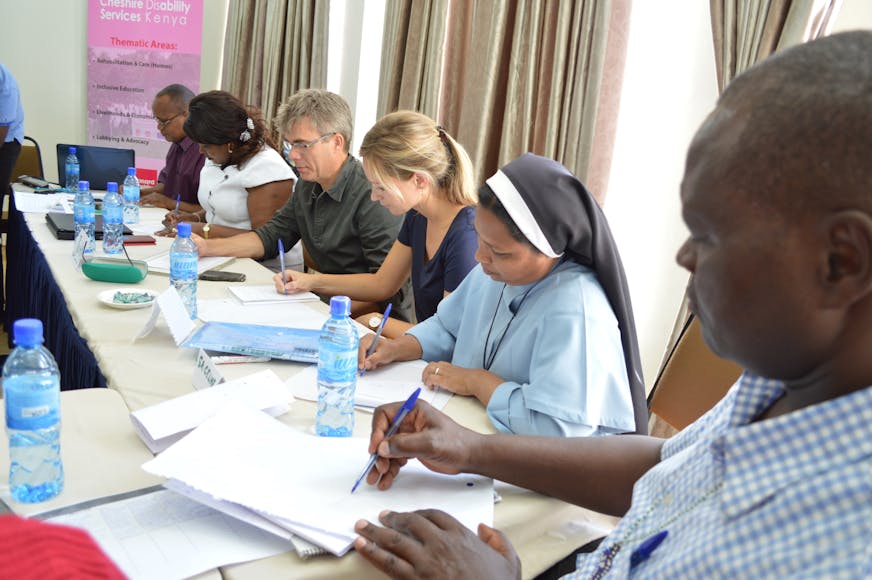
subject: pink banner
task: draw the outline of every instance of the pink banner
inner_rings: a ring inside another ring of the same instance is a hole
[[[89,0],[88,33],[88,143],[94,145],[135,149],[138,175],[144,186],[154,184],[158,172],[163,166],[169,145],[159,133],[151,109],[152,100],[159,90],[170,84],[177,83],[185,85],[195,93],[199,93],[203,8],[203,0]]]

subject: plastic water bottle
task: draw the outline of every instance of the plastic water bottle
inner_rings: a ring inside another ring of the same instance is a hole
[[[18,319],[13,326],[13,336],[16,347],[9,356],[2,370],[2,382],[10,460],[9,481],[11,495],[17,501],[27,503],[41,502],[57,496],[64,488],[64,475],[60,449],[60,379],[58,367],[51,353],[43,345],[43,325],[39,319]]]
[[[71,192],[77,192],[80,174],[80,168],[79,161],[76,154],[76,147],[69,147],[68,154],[65,163],[65,180],[64,184],[67,190]]]
[[[177,290],[191,319],[197,319],[197,301],[196,297],[198,273],[198,250],[196,245],[190,237],[191,231],[191,224],[187,222],[180,222],[177,227],[177,235],[172,245],[170,253],[170,282]]]
[[[139,221],[140,199],[140,184],[136,175],[135,167],[129,167],[127,175],[124,180],[122,192],[123,194],[123,224],[137,224]]]
[[[354,427],[354,400],[357,377],[358,347],[359,339],[357,331],[350,317],[350,299],[345,296],[333,296],[330,303],[331,316],[323,326],[319,340],[318,365],[318,398],[315,429],[318,436],[351,437]]]
[[[88,181],[79,181],[74,201],[75,241],[73,252],[74,260],[79,267],[83,254],[93,253],[95,248],[95,209],[94,198],[90,191]]]
[[[118,191],[118,184],[115,182],[107,182],[107,192],[104,198],[102,207],[103,225],[103,251],[107,254],[120,254],[123,250],[123,244],[122,201]]]

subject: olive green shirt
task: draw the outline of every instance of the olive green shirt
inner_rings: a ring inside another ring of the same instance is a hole
[[[266,224],[255,230],[264,246],[264,260],[278,255],[278,239],[282,240],[285,248],[289,248],[301,240],[319,272],[330,274],[373,273],[378,270],[396,239],[404,216],[394,216],[378,203],[371,199],[371,186],[359,161],[349,154],[332,187],[326,191],[316,182],[299,181],[290,199]],[[411,294],[408,281],[393,300],[394,310],[400,319],[411,320]]]

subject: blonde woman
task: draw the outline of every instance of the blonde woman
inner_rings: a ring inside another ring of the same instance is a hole
[[[369,274],[306,274],[289,270],[285,273],[287,281],[285,286],[280,273],[274,278],[278,292],[307,290],[327,295],[346,295],[355,300],[374,302],[384,301],[394,295],[411,275],[417,320],[422,321],[433,315],[440,300],[453,291],[476,264],[477,238],[473,224],[477,199],[473,182],[471,162],[463,147],[427,116],[412,111],[398,111],[384,117],[366,134],[360,151],[365,173],[372,186],[372,198],[394,215],[406,215],[397,240],[379,270]],[[389,338],[398,336],[413,325],[389,318],[382,333]],[[374,312],[358,318],[360,322],[374,329],[379,325],[382,315]]]

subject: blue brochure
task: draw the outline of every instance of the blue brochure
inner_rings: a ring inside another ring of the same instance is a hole
[[[207,322],[182,343],[181,347],[198,348],[214,351],[257,356],[265,356],[277,359],[308,363],[318,363],[318,342],[321,330],[278,327],[273,326],[219,322]]]

